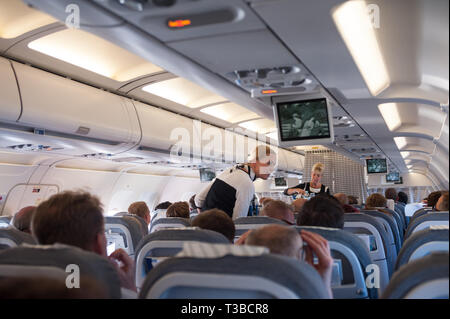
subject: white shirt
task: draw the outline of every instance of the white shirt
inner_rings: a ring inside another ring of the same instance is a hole
[[[233,220],[240,217],[244,217],[248,215],[249,207],[255,193],[255,189],[253,184],[254,174],[251,170],[251,176],[246,172],[233,166],[232,168],[227,169],[208,184],[200,193],[195,196],[195,203],[197,207],[203,208],[206,204],[205,201],[210,191],[216,192],[216,196],[225,195],[229,196],[233,194],[223,194],[235,190],[235,200],[232,215]],[[221,184],[215,183],[217,179],[231,187],[229,188],[221,188]],[[210,189],[214,186],[214,189]],[[208,207],[209,209],[214,207]]]

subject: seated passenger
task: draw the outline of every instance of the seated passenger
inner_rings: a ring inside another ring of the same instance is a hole
[[[40,245],[50,245],[58,243],[75,246],[88,251],[96,253],[109,259],[116,269],[122,286],[124,288],[136,291],[134,276],[135,275],[134,262],[123,249],[117,249],[107,258],[106,246],[107,242],[105,234],[102,204],[97,197],[85,192],[66,191],[52,196],[37,207],[32,222],[32,234]]]
[[[431,207],[434,211],[435,209],[435,207],[438,201],[441,196],[442,191],[435,191],[431,193],[430,193],[426,199],[427,207]]]
[[[156,206],[151,214],[151,221],[153,221],[160,218],[165,218],[166,216],[166,212],[168,208],[172,203],[168,201],[166,201],[161,203],[160,203]]]
[[[198,207],[196,206],[195,201],[195,195],[193,195],[189,200],[190,215],[191,214],[196,214],[200,213],[200,211]]]
[[[283,201],[277,200],[270,200],[262,209],[259,216],[265,216],[284,221],[288,224],[293,225],[295,224],[295,220],[293,211],[291,207]]]
[[[190,217],[189,210],[189,206],[187,202],[183,202],[179,201],[181,202],[176,202],[169,206],[169,207],[166,212],[166,217],[171,217],[188,218]]]
[[[449,211],[449,193],[448,191],[444,191],[440,197],[435,206],[436,210],[439,211]]]
[[[144,201],[138,201],[140,202],[135,202],[131,204],[128,208],[128,212],[133,215],[136,215],[144,219],[148,226],[148,223],[149,225],[151,220],[150,217],[150,211],[147,205]]]
[[[381,194],[377,193],[373,193],[368,197],[366,201],[365,208],[368,210],[376,210],[382,212],[386,214],[391,215],[391,213],[386,209],[387,207],[387,199]]]
[[[351,205],[358,205],[358,198],[354,196],[350,195],[348,197],[348,204]]]
[[[349,201],[347,195],[343,193],[337,193],[333,195],[340,203],[345,213],[359,213],[360,211],[356,208],[350,205],[349,206]]]
[[[32,218],[36,208],[35,206],[28,206],[23,208],[16,213],[12,219],[11,224],[17,229],[21,231],[26,233],[31,234],[31,224]]]
[[[302,226],[314,226],[334,228],[338,228],[342,229],[344,225],[344,211],[340,204],[338,200],[331,196],[318,195],[320,196],[316,196],[305,203],[297,219],[297,225]]]
[[[387,201],[386,206],[388,208],[391,210],[395,210],[396,203],[398,199],[398,195],[396,189],[394,188],[387,188],[385,191],[385,197]]]
[[[397,195],[398,199],[396,204],[396,208],[397,208],[403,217],[405,214],[405,207],[408,202],[408,195],[404,192],[400,191]]]
[[[272,201],[272,199],[268,197],[261,197],[259,200],[259,205],[260,203],[261,207],[263,207],[268,203],[271,201]]]
[[[262,246],[268,248],[270,253],[282,255],[302,260],[306,262],[316,269],[322,278],[326,286],[330,296],[332,299],[331,280],[333,263],[328,242],[321,236],[312,232],[301,230],[300,236],[295,228],[280,225],[272,224],[251,231],[248,236],[245,242],[246,245]],[[314,264],[314,254],[318,259],[318,263]],[[303,241],[307,244],[305,247]]]
[[[300,198],[298,198],[292,202],[292,203],[295,213],[299,213],[301,210],[303,206],[308,200],[304,198],[298,197]]]
[[[156,206],[154,210],[165,210],[169,208],[172,203],[170,201],[167,201],[160,203]]]
[[[215,231],[222,234],[232,243],[234,242],[235,232],[235,227],[234,223],[230,217],[226,213],[221,210],[217,209],[212,209],[203,212],[194,218],[191,224],[194,227],[198,227],[204,229]]]

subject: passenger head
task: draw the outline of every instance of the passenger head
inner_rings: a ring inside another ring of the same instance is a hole
[[[348,197],[349,205],[357,205],[358,203],[358,198],[354,196],[349,195]]]
[[[292,202],[293,207],[295,212],[300,212],[305,203],[309,200],[300,197],[298,198]]]
[[[280,220],[281,220],[288,223],[289,224],[295,224],[295,221],[294,214],[291,207],[289,205],[282,201],[278,200],[271,200],[263,207],[260,213],[261,216],[265,216]]]
[[[400,191],[400,193],[399,191],[397,195],[398,197],[398,202],[400,202],[406,204],[408,203],[408,195],[404,192]]]
[[[23,232],[25,232],[31,234],[31,226],[32,218],[34,214],[36,207],[34,206],[28,206],[23,208],[16,213],[13,218],[11,222],[12,225],[17,229]]]
[[[437,191],[430,193],[428,197],[427,198],[427,206],[435,208],[436,204],[438,201],[441,195],[441,191]]]
[[[150,211],[147,205],[144,201],[138,201],[140,202],[135,202],[131,204],[128,208],[128,212],[133,215],[136,215],[142,218],[146,221],[147,224],[150,224]]]
[[[39,244],[46,245],[51,245],[57,243],[65,244],[74,246],[106,256],[106,239],[104,231],[104,222],[102,205],[98,198],[86,192],[65,191],[52,196],[37,207],[32,222],[32,232]]]
[[[397,192],[395,188],[387,188],[385,191],[385,198],[387,199],[391,199],[395,201],[397,201]]]
[[[449,211],[449,192],[445,190],[439,198],[438,201],[435,206],[436,210],[439,211]]]
[[[171,217],[188,218],[190,217],[189,210],[189,206],[187,202],[183,202],[179,201],[181,202],[176,202],[171,205],[167,208],[166,215],[166,217]]]
[[[385,197],[381,194],[377,193],[374,193],[369,196],[366,201],[366,209],[385,208],[387,207],[387,201]]]
[[[167,201],[160,203],[153,209],[157,210],[161,209],[162,210],[168,209],[172,204],[171,202]]]
[[[190,197],[189,202],[189,206],[191,211],[196,210],[197,210],[198,207],[196,206],[195,201],[195,195],[194,195]]]
[[[336,199],[331,199],[331,196],[323,196],[319,195],[321,196],[316,196],[305,203],[297,219],[297,225],[302,226],[316,226],[334,228],[343,228],[344,224],[344,211],[342,207]]]
[[[259,200],[259,204],[262,206],[264,206],[271,201],[272,201],[272,198],[266,197],[261,197]]]
[[[268,248],[271,254],[277,254],[300,259],[302,254],[303,242],[301,237],[295,228],[281,225],[271,224],[251,231],[245,242],[246,245],[261,246]]]
[[[321,183],[321,179],[323,175],[324,169],[324,165],[321,163],[317,163],[312,167],[311,176],[311,181],[313,184],[317,184]]]
[[[233,220],[226,213],[219,209],[213,209],[202,212],[193,219],[191,225],[194,227],[198,227],[204,229],[215,231],[222,234],[232,243],[234,242],[235,232],[235,226]]]
[[[266,145],[260,145],[255,148],[252,154],[249,158],[249,164],[252,169],[255,173],[256,177],[266,180],[274,170],[277,162],[277,155],[273,149]]]
[[[342,205],[348,205],[349,203],[349,201],[347,195],[343,193],[337,193],[333,195],[340,203]]]

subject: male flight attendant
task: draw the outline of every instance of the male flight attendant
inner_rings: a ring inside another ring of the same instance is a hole
[[[257,178],[267,179],[274,170],[277,161],[277,157],[274,151],[268,146],[264,145],[260,145],[255,150],[247,163],[230,168],[224,171],[206,186],[200,193],[195,196],[195,204],[203,211],[215,208],[221,209],[229,215],[233,220],[237,218],[247,216],[251,202],[255,193],[255,189],[253,183]]]

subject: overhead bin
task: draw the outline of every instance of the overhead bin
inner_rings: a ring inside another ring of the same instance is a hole
[[[190,154],[191,148],[191,141],[193,134],[193,126],[194,124],[192,119],[173,113],[136,101],[134,103],[141,124],[142,132],[142,138],[140,142],[140,150],[144,151],[154,152],[154,151],[169,155],[171,151],[175,151],[174,146],[178,146],[175,152],[186,153]]]
[[[140,131],[139,122],[132,102],[128,99],[49,73],[21,64],[13,62],[21,94],[23,109],[17,124],[36,129],[40,134],[85,142],[99,144],[105,152],[115,153],[127,150],[137,144],[140,138]]]
[[[21,106],[20,103],[20,98],[16,80],[9,60],[0,57],[0,82],[2,83],[0,86],[0,121],[16,121],[20,115]]]

